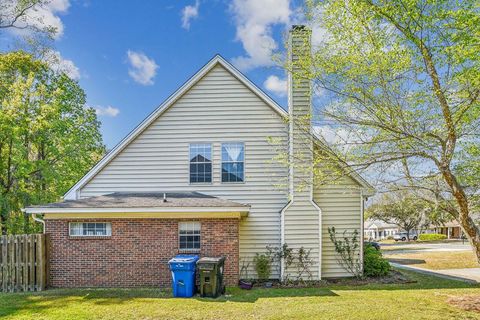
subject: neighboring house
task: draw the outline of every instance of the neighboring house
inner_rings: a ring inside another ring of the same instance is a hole
[[[29,207],[24,210],[32,214],[44,214],[45,232],[50,238],[50,286],[57,287],[166,286],[171,284],[167,261],[176,254],[185,253],[226,257],[225,271],[227,284],[237,284],[241,261],[251,261],[255,254],[266,252],[266,245],[279,247],[285,243],[294,248],[304,247],[311,250],[313,279],[350,276],[337,262],[327,228],[334,226],[339,232],[356,230],[362,234],[364,198],[373,194],[373,188],[357,174],[346,175],[342,182],[329,185],[314,183],[298,188],[298,179],[312,179],[294,166],[288,168],[272,162],[279,148],[302,153],[311,165],[312,147],[298,142],[296,122],[284,119],[299,117],[311,111],[311,83],[306,80],[289,78],[289,114],[219,55],[215,56],[125,138],[65,194],[63,202]],[[309,46],[310,30],[298,25],[290,32],[291,58]],[[326,148],[316,137],[313,142],[314,148]],[[277,138],[279,145],[271,145],[271,137]],[[249,276],[256,277],[250,263]],[[274,272],[271,277],[277,278],[283,276]],[[281,269],[283,274],[295,272]]]
[[[380,220],[369,219],[364,222],[364,235],[365,239],[382,240],[394,235],[400,232],[401,229],[395,224],[390,224]]]
[[[454,219],[442,224],[434,225],[430,225],[426,231],[426,233],[435,233],[447,235],[447,239],[461,239],[464,234],[458,221]],[[480,214],[474,212],[471,216],[473,220],[476,224],[480,226]]]

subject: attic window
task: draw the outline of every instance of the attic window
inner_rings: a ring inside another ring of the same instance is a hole
[[[212,183],[212,177],[211,144],[190,144],[190,183]]]

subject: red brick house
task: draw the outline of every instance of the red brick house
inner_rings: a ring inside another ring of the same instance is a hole
[[[337,262],[327,228],[333,226],[340,232],[357,230],[362,236],[364,199],[373,193],[373,187],[351,170],[347,170],[344,179],[331,185],[320,185],[307,173],[312,165],[313,149],[327,147],[313,132],[308,143],[302,142],[296,118],[311,113],[311,85],[309,80],[289,77],[289,104],[287,112],[228,62],[217,55],[205,65],[126,137],[65,194],[62,202],[24,208],[26,212],[44,219],[46,233],[50,239],[50,285],[54,287],[115,287],[168,286],[170,282],[167,260],[179,253],[197,253],[201,255],[226,257],[225,273],[228,286],[238,283],[240,265],[251,263],[246,277],[256,277],[251,260],[256,253],[264,253],[267,245],[279,247],[285,243],[292,247],[310,249],[313,262],[310,272],[313,278],[351,276]],[[295,26],[289,34],[292,64],[300,54],[310,54],[310,31],[302,26]],[[306,168],[287,167],[273,161],[281,147],[292,155],[301,154]],[[276,278],[296,271],[274,268],[271,277]],[[300,180],[309,182],[300,188],[296,183]]]

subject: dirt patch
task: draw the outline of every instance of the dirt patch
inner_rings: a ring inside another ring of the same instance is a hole
[[[351,278],[347,278],[333,279],[327,280],[327,283],[332,284],[332,283],[336,284],[345,285],[356,285],[379,284],[401,284],[414,283],[417,282],[409,278],[404,274],[396,270],[391,270],[387,276],[377,277],[370,277],[362,279]]]
[[[472,311],[479,312],[480,314],[480,295],[469,295],[467,296],[459,296],[451,297],[447,299],[447,303],[454,306],[467,311]]]

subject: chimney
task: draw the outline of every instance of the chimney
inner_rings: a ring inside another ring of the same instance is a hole
[[[311,82],[308,78],[308,74],[309,62],[311,54],[311,30],[303,25],[294,25],[290,31],[288,46],[289,55],[288,92],[289,124],[289,137],[290,175],[289,179],[291,200],[300,201],[304,200],[308,201],[312,199],[313,175],[312,171],[313,157],[313,144],[311,132],[311,120],[312,108],[311,97],[312,87]]]

